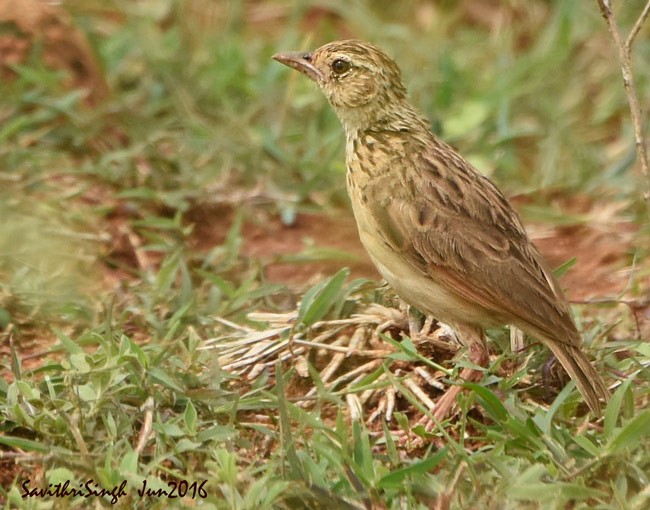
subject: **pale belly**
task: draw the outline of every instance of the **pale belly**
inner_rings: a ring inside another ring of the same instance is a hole
[[[411,265],[402,257],[396,255],[375,236],[371,232],[372,225],[358,223],[360,238],[371,259],[382,276],[405,302],[427,314],[431,315],[439,321],[452,325],[467,324],[482,326],[492,323],[496,325],[501,322],[497,320],[490,320],[490,313],[481,307],[474,304],[468,303],[443,286],[437,281],[435,271],[425,274]]]

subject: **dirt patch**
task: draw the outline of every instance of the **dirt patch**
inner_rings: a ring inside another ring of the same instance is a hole
[[[72,88],[82,88],[88,91],[87,102],[91,105],[101,101],[108,96],[109,90],[106,80],[90,45],[82,32],[75,27],[67,14],[61,7],[37,0],[3,0],[0,4],[0,77],[5,80],[15,75],[10,65],[24,62],[35,48],[41,45],[44,63],[52,68],[65,70],[68,74],[68,85]]]
[[[354,220],[351,216],[339,215],[333,216],[309,213],[300,213],[291,225],[283,224],[279,216],[262,210],[246,211],[241,233],[243,240],[242,255],[259,259],[263,262],[267,279],[272,282],[286,284],[291,287],[300,289],[336,272],[343,267],[350,267],[353,277],[364,277],[376,279],[380,277],[361,245]],[[193,248],[200,250],[208,250],[223,243],[234,221],[235,212],[229,207],[200,207],[192,211],[186,218],[195,225],[191,241]]]
[[[367,255],[359,240],[356,225],[352,217],[338,216],[328,216],[312,214],[299,214],[292,226],[285,226],[278,220],[266,223],[248,224],[244,230],[244,251],[246,255],[261,258],[271,256],[271,262],[267,269],[267,275],[270,280],[276,282],[285,282],[290,285],[308,284],[333,273],[345,266],[350,268],[354,276],[378,279],[379,275]],[[290,262],[272,261],[285,256],[292,256],[314,247],[340,252],[339,256],[333,253],[330,260],[303,262]]]
[[[566,289],[569,300],[586,300],[600,298],[614,298],[624,291],[629,281],[629,268],[631,243],[635,228],[630,224],[621,223],[606,231],[586,225],[579,225],[553,228],[542,237],[535,237],[534,242],[547,259],[551,267],[557,267],[572,258],[576,257],[576,262],[561,279],[562,286]]]
[[[258,258],[266,263],[267,277],[271,281],[299,287],[309,284],[324,276],[332,274],[342,267],[349,267],[354,277],[380,278],[359,240],[355,222],[351,214],[343,211],[336,215],[299,214],[292,225],[284,225],[278,215],[258,211],[247,213],[242,229],[244,255]],[[582,300],[600,298],[613,298],[625,289],[629,276],[630,251],[636,227],[630,223],[617,222],[605,227],[601,225],[591,226],[587,224],[557,227],[533,225],[529,229],[532,238],[551,266],[557,267],[574,257],[578,260],[560,280],[570,300]],[[189,221],[196,225],[191,241],[196,249],[206,250],[223,243],[234,219],[234,213],[230,208],[198,208],[189,215]],[[349,258],[286,263],[283,258],[295,255],[315,247],[349,254]]]

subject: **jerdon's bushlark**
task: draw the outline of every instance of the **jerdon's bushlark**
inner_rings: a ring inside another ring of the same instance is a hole
[[[346,140],[347,186],[362,243],[381,274],[406,302],[454,328],[474,364],[485,367],[488,359],[483,328],[506,324],[514,325],[547,345],[573,379],[590,408],[599,415],[602,401],[608,398],[608,389],[581,349],[581,338],[559,285],[539,252],[529,239],[517,214],[500,191],[452,148],[433,134],[427,121],[409,103],[399,68],[393,60],[373,45],[355,40],[343,40],[327,44],[312,52],[295,52],[276,54],[274,59],[305,74],[319,86],[344,126]],[[446,418],[461,388],[455,385],[438,402],[434,415],[438,419]],[[460,374],[463,379],[476,382],[482,376],[479,370],[465,368]]]

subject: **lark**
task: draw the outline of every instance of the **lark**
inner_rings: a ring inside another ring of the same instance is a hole
[[[316,83],[331,105],[343,126],[346,138],[347,187],[362,243],[382,276],[405,302],[455,329],[472,363],[485,368],[489,362],[484,328],[511,324],[543,342],[553,353],[573,380],[591,410],[598,416],[609,395],[607,387],[582,350],[582,341],[561,288],[542,256],[528,237],[518,215],[498,188],[451,147],[434,135],[427,120],[410,104],[397,63],[376,47],[358,39],[331,42],[311,52],[291,52],[274,55],[274,59],[304,74]],[[434,417],[439,420],[447,418],[462,387],[454,384],[437,402]],[[465,367],[459,376],[466,381],[480,381],[483,371]]]

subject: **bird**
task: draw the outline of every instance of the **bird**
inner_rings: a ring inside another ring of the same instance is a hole
[[[573,380],[586,403],[596,416],[600,416],[609,391],[602,377],[587,358],[568,303],[548,264],[528,236],[519,215],[492,181],[477,170],[453,148],[432,132],[429,121],[410,103],[398,64],[378,47],[360,40],[347,39],[328,43],[313,51],[294,51],[275,54],[273,59],[305,75],[315,83],[325,96],[343,126],[346,142],[347,189],[361,242],[381,275],[406,303],[454,329],[471,362],[485,369],[489,361],[485,332],[486,328],[508,325],[516,327],[545,344]],[[447,419],[463,386],[453,384],[437,402],[432,416],[439,421]],[[460,380],[480,382],[484,371],[470,366],[459,372]]]

